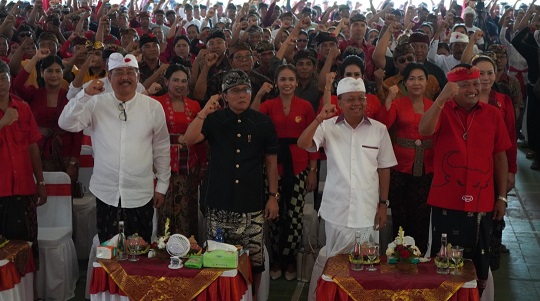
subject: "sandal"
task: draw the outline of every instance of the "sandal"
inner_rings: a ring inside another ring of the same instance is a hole
[[[526,153],[526,158],[529,159],[534,159],[535,157],[535,152],[530,151]]]

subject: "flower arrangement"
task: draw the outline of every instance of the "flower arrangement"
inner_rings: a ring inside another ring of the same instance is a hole
[[[170,224],[170,220],[171,219],[167,218],[165,224],[164,231],[164,235],[159,237],[158,237],[157,241],[152,242],[151,247],[152,249],[159,250],[165,250],[166,248],[167,241],[169,240],[171,234],[169,230]]]
[[[393,242],[389,244],[386,253],[389,259],[388,262],[393,263],[392,257],[397,262],[403,262],[414,263],[421,254],[420,250],[415,246],[415,242],[413,238],[409,236],[405,236],[403,228],[399,226],[398,235]]]

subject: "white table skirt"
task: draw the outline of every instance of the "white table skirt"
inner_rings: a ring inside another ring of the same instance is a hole
[[[34,273],[28,273],[21,278],[21,282],[17,284],[14,288],[8,290],[0,291],[0,301],[13,301],[17,300],[26,301],[34,301],[33,286],[33,281]]]

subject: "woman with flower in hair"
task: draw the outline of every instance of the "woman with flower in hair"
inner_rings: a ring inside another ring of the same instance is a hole
[[[480,70],[480,79],[481,87],[479,95],[479,101],[488,104],[495,106],[502,114],[513,147],[506,150],[506,154],[508,163],[508,172],[506,188],[507,192],[514,188],[515,180],[515,175],[517,172],[517,142],[515,126],[515,115],[512,101],[508,95],[497,92],[493,89],[497,72],[497,64],[489,57],[484,55],[480,55],[473,58],[472,64]],[[493,221],[493,232],[491,242],[491,253],[490,251],[491,260],[490,265],[492,270],[498,270],[500,262],[500,255],[503,247],[502,242],[502,232],[505,226],[505,220]]]
[[[279,190],[281,194],[279,219],[269,223],[270,233],[272,244],[273,261],[271,265],[270,275],[272,279],[280,278],[285,267],[285,279],[290,280],[296,279],[296,257],[302,240],[302,220],[305,195],[309,192],[313,191],[317,183],[317,164],[318,154],[309,152],[297,146],[297,139],[307,127],[315,118],[314,110],[308,101],[295,96],[294,92],[298,84],[296,68],[292,65],[282,65],[276,70],[275,81],[280,95],[276,98],[267,100],[260,105],[260,112],[270,117],[276,130],[279,141],[278,160],[278,169],[280,177],[279,184]],[[254,102],[260,102],[260,98],[272,88],[271,84],[265,83],[256,97]]]
[[[173,64],[167,68],[164,78],[168,93],[154,98],[161,103],[164,109],[171,143],[171,178],[169,188],[166,195],[165,205],[159,209],[158,233],[163,233],[164,226],[167,219],[171,221],[170,229],[172,233],[180,233],[187,237],[198,234],[198,188],[201,178],[201,170],[206,160],[205,144],[197,144],[188,147],[184,141],[184,134],[188,126],[201,109],[199,103],[186,97],[188,93],[189,71],[183,65]]]

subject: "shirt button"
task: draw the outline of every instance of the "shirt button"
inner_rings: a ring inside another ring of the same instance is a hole
[[[238,184],[239,182],[239,180],[235,180],[235,183]]]
[[[239,123],[243,122],[239,119],[236,121]]]
[[[236,152],[239,153],[240,153],[240,149],[237,149]]]
[[[241,136],[240,132],[239,134],[238,132],[237,137],[240,138]]]
[[[239,168],[239,164],[236,164],[236,168]]]

